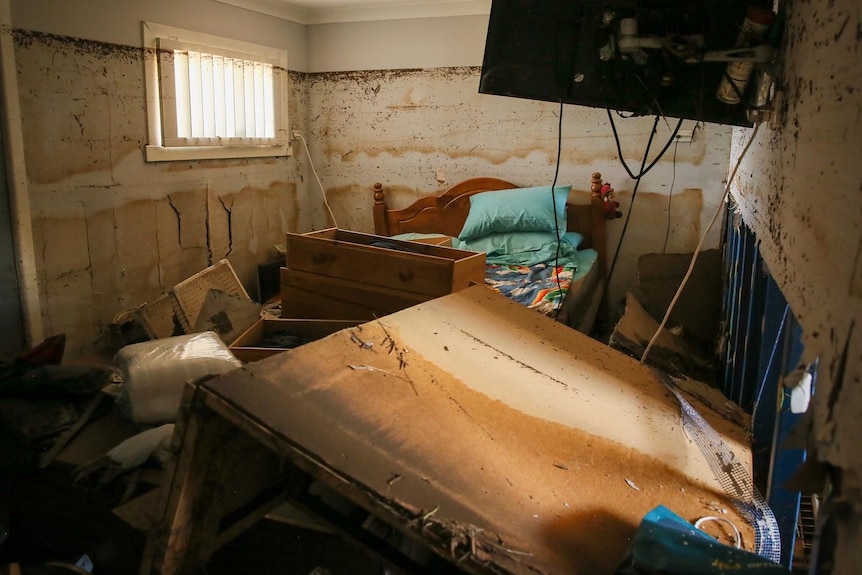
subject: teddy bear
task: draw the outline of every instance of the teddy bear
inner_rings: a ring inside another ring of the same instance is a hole
[[[600,195],[603,201],[604,218],[611,219],[619,218],[623,215],[618,208],[620,206],[619,202],[615,200],[615,195],[614,190],[609,183],[604,183],[600,190]]]

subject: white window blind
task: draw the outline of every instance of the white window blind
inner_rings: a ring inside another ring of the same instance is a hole
[[[156,97],[150,97],[150,106],[158,109],[157,117],[150,122],[150,144],[147,148],[148,160],[184,159],[210,157],[241,157],[285,155],[289,154],[286,103],[287,80],[286,55],[282,51],[264,48],[255,51],[253,45],[234,41],[215,42],[212,37],[191,33],[145,23],[145,32],[149,30],[154,48],[153,69],[148,76],[148,90],[153,83]]]

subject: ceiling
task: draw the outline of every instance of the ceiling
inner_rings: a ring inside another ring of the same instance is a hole
[[[490,10],[491,0],[347,0],[215,0],[225,3],[304,24],[313,24],[415,18],[474,15],[487,15]]]

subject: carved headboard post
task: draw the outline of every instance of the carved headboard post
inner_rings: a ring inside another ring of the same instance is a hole
[[[602,178],[601,173],[597,172],[593,172],[591,179],[591,184],[590,188],[591,194],[591,198],[600,197],[600,193],[602,185]]]
[[[380,235],[389,236],[386,215],[385,194],[381,183],[375,183],[373,187],[373,195],[374,199],[373,210],[373,215],[374,233]]]

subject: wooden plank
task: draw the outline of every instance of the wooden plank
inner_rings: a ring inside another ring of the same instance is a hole
[[[180,555],[183,561],[190,556],[199,561],[199,549],[192,545],[193,530],[199,529],[194,520],[195,500],[209,506],[212,493],[205,488],[206,472],[214,462],[216,449],[212,442],[216,440],[202,431],[208,423],[223,429],[229,426],[226,422],[200,414],[196,419],[191,417],[199,386],[189,384],[184,390],[171,446],[172,450],[176,455],[168,467],[165,482],[161,488],[157,516],[158,528],[150,534],[143,554],[140,575],[180,573]],[[205,472],[196,473],[199,468]]]
[[[372,247],[373,243],[384,240],[408,249],[415,253],[455,261],[473,256],[475,252],[469,252],[434,243],[420,246],[415,246],[413,241],[395,239],[395,238],[336,228],[300,234],[306,238],[321,238],[350,243],[355,245]]]
[[[431,296],[419,293],[389,288],[357,281],[339,279],[296,270],[289,268],[283,268],[281,277],[282,295],[282,317],[290,318],[327,319],[348,319],[355,318],[367,320],[394,312],[428,300]]]
[[[282,303],[282,316],[287,317],[313,319],[311,318],[338,319],[346,317],[359,317],[366,321],[388,314],[388,311],[360,304],[339,300],[320,293],[282,285],[282,298],[287,304]]]
[[[203,398],[208,392],[199,383],[186,386],[172,446],[178,454],[168,472],[168,480],[161,488],[157,517],[159,527],[150,534],[143,556],[140,574],[180,575],[196,573],[218,547],[237,535],[250,524],[249,515],[254,521],[278,505],[286,482],[278,455],[236,428],[230,421],[214,414],[207,408]]]
[[[746,546],[753,542],[753,531],[722,490],[702,453],[681,428],[678,404],[650,367],[479,286],[429,301],[208,382],[208,389],[219,396],[236,420],[248,419],[242,429],[268,436],[271,447],[304,459],[310,472],[341,478],[332,484],[376,515],[380,514],[470,573],[611,573],[643,515],[660,503],[689,519],[715,514],[717,508],[742,531]],[[745,430],[693,400],[700,411],[743,462],[751,460]]]

